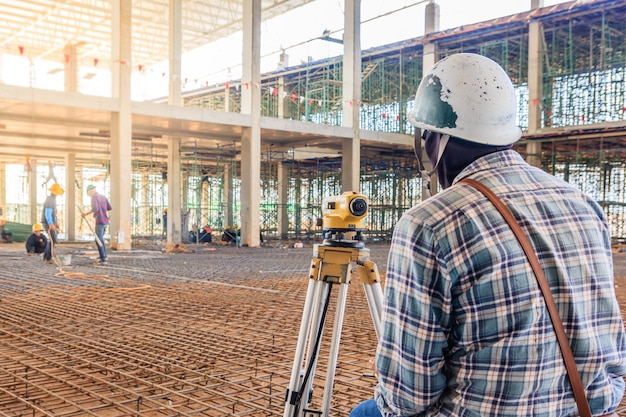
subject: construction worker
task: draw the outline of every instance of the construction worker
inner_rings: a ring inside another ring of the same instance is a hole
[[[167,221],[168,209],[166,208],[164,208],[163,213],[163,230],[162,234],[165,238],[167,235]]]
[[[208,243],[212,242],[212,231],[211,227],[207,223],[202,229],[198,237],[198,242],[204,243]]]
[[[88,214],[93,214],[95,221],[95,238],[99,253],[99,259],[97,263],[103,265],[107,263],[107,256],[104,235],[107,227],[109,223],[108,212],[112,210],[109,200],[104,196],[98,193],[94,185],[88,185],[86,189],[87,194],[90,196],[92,209],[88,212],[81,214],[84,219]]]
[[[12,232],[5,230],[6,220],[2,219],[0,221],[0,238],[2,243],[13,243],[12,238]]]
[[[231,243],[236,243],[237,241],[237,232],[236,227],[231,228],[230,226],[226,226],[225,230],[223,232],[221,239],[222,242]]]
[[[59,224],[58,225],[56,198],[64,193],[63,187],[56,182],[49,187],[50,194],[46,199],[44,203],[41,219],[41,223],[49,237],[48,243],[44,252],[43,258],[46,263],[53,263],[52,258],[54,246],[58,243],[57,236]]]
[[[382,330],[374,363],[378,383],[373,398],[355,406],[350,417],[377,416],[503,416],[540,415],[553,417],[579,415],[554,329],[535,276],[515,235],[495,206],[474,187],[458,181],[469,177],[489,187],[510,209],[534,247],[552,290],[593,416],[613,414],[623,397],[626,371],[626,336],[614,288],[610,233],[601,206],[575,187],[527,164],[511,147],[522,135],[516,124],[517,99],[511,80],[497,63],[480,55],[461,53],[440,60],[425,74],[417,90],[414,109],[408,114],[412,124],[421,131],[426,153],[443,190],[407,211],[396,225],[389,253],[381,321]]]
[[[34,254],[39,254],[44,253],[48,243],[48,240],[45,234],[43,233],[44,229],[41,224],[37,223],[32,226],[32,233],[27,240],[25,245],[27,252],[28,256],[32,256]]]

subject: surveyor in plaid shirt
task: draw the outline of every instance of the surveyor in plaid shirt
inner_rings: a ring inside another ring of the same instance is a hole
[[[601,207],[578,189],[526,163],[510,146],[522,136],[515,124],[516,101],[512,83],[502,68],[490,59],[475,54],[456,54],[441,60],[425,75],[417,91],[411,122],[420,130],[426,153],[444,190],[405,213],[396,226],[390,250],[384,292],[383,330],[374,362],[378,380],[373,399],[357,405],[350,416],[570,416],[579,415],[556,335],[535,275],[512,230],[490,201],[472,186],[458,183],[463,178],[473,178],[490,188],[511,211],[535,249],[555,299],[593,415],[614,413],[623,396],[626,371],[626,337],[614,288],[610,233]]]

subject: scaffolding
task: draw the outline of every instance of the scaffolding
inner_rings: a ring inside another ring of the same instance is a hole
[[[583,17],[567,18],[543,21],[544,60],[543,95],[543,127],[565,127],[625,120],[626,104],[626,22],[614,12],[601,8],[588,10]]]
[[[519,104],[518,125],[527,131],[529,108],[529,22],[539,22],[540,54],[542,63],[540,128],[550,132],[524,137],[514,148],[527,156],[526,145],[536,140],[542,145],[533,151],[543,169],[575,184],[599,202],[610,220],[614,238],[626,238],[624,211],[626,200],[623,190],[626,151],[626,59],[626,0],[599,0],[594,2],[571,2],[545,8],[539,13],[531,11],[436,33],[376,48],[362,52],[361,75],[360,129],[411,134],[413,129],[406,119],[407,111],[412,108],[415,89],[421,79],[424,44],[432,44],[439,58],[461,52],[472,52],[487,56],[501,64],[514,83]],[[287,237],[299,239],[315,237],[319,233],[316,223],[323,196],[341,194],[341,160],[325,157],[295,160],[287,153],[272,153],[271,146],[261,154],[261,232],[268,237],[279,237],[279,212],[287,211]],[[343,57],[335,57],[306,63],[261,75],[261,116],[341,126],[343,114]],[[195,230],[209,223],[219,233],[225,226],[239,225],[240,165],[237,149],[218,149],[213,155],[202,155],[190,144],[181,153],[181,211],[188,215],[188,230]],[[388,150],[364,143],[361,149],[361,192],[370,198],[370,215],[368,227],[374,237],[388,238],[402,212],[420,201],[420,182],[412,149]],[[166,168],[152,163],[152,156],[160,152],[147,143],[133,147],[133,237],[155,237],[163,235],[162,213],[167,204],[167,184],[163,176]],[[230,80],[185,94],[185,105],[238,113],[242,92],[253,87],[240,80]],[[287,170],[287,199],[278,203],[279,190],[283,185],[277,176],[280,163]],[[28,208],[17,207],[10,210],[22,212]]]

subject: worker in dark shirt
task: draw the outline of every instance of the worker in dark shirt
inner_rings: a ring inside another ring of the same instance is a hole
[[[25,244],[28,255],[31,256],[34,254],[39,254],[44,253],[47,245],[48,240],[46,236],[43,232],[44,230],[41,224],[37,223],[33,225],[32,232]]]

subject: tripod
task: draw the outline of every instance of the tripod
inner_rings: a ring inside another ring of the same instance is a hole
[[[325,240],[323,244],[314,246],[314,255],[310,270],[309,281],[292,372],[289,386],[286,393],[284,417],[309,417],[320,416],[327,417],[329,413],[339,346],[348,287],[350,280],[350,268],[353,262],[356,263],[358,273],[363,283],[368,305],[378,339],[382,332],[380,316],[382,309],[383,296],[376,264],[369,259],[369,250],[364,247],[363,243],[341,241]],[[335,284],[339,285],[336,308],[322,401],[320,410],[307,410],[311,397],[313,381],[332,289]]]

